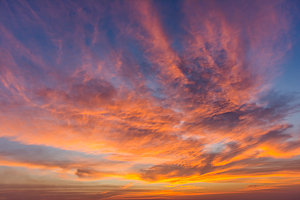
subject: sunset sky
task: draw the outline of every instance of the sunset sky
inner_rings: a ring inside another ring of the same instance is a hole
[[[33,200],[170,199],[187,200],[191,199],[214,200],[299,200],[300,189],[300,2],[296,0],[220,0],[216,1],[136,0],[110,1],[76,0],[0,0],[0,200]]]

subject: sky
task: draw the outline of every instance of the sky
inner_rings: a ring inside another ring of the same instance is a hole
[[[300,47],[300,2],[295,0],[218,0],[214,1],[138,0],[109,1],[55,0],[0,0],[0,200],[38,200],[163,199],[269,200],[297,200],[300,195]]]

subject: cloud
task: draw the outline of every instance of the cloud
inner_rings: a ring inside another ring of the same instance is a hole
[[[298,172],[299,139],[294,131],[295,125],[288,119],[300,106],[295,94],[283,94],[272,88],[273,79],[279,74],[281,62],[290,45],[289,37],[290,23],[288,10],[281,10],[289,3],[278,1],[258,2],[176,1],[171,4],[158,1],[134,1],[126,4],[120,1],[88,2],[41,2],[2,1],[0,8],[0,57],[0,157],[7,165],[21,165],[28,168],[43,168],[54,171],[64,172],[69,176],[82,181],[116,177],[120,179],[142,180],[145,187],[150,187],[147,182],[215,182],[223,180],[235,181],[239,177],[251,182],[254,176],[275,176],[261,181],[272,184],[280,182],[279,172],[288,179],[291,173]],[[118,191],[101,192],[102,198],[118,196]]]
[[[118,165],[122,163],[117,161],[111,161],[104,158],[105,154],[101,155],[88,154],[76,151],[70,151],[43,145],[28,145],[13,141],[7,138],[2,137],[0,140],[0,158],[3,163],[10,165],[9,163],[20,165],[25,164],[29,164],[33,166],[39,167],[52,168],[57,168],[69,170],[87,166],[92,167],[100,167]]]
[[[60,103],[68,105],[71,104],[75,107],[91,108],[100,107],[112,102],[112,99],[115,95],[116,90],[110,83],[104,80],[98,79],[92,79],[82,83],[74,83],[71,87],[67,92],[64,91],[54,90],[50,88],[46,88],[38,91],[37,94],[40,97],[45,100],[46,103]]]
[[[300,164],[299,157],[293,157],[295,158],[285,159],[264,158],[259,158],[247,159],[236,162],[235,164],[246,164],[246,162],[248,166],[243,168],[227,170],[223,172],[220,173],[225,174],[229,174],[233,175],[242,174],[250,174],[248,175],[255,174],[257,175],[262,174],[266,174],[266,173],[270,174],[278,172],[286,171],[295,172],[299,171],[299,166]]]
[[[292,127],[292,125],[288,125],[287,127],[283,127],[278,129],[272,130],[265,134],[261,136],[258,142],[264,142],[270,140],[285,140],[292,137],[288,134],[284,134],[283,132],[288,129]]]

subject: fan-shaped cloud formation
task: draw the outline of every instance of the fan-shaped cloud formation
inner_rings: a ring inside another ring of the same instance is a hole
[[[41,184],[88,184],[113,183],[109,190],[101,188],[105,192],[90,198],[126,198],[131,195],[153,198],[150,193],[166,198],[184,198],[185,194],[193,198],[200,194],[226,192],[226,187],[234,183],[229,192],[290,187],[290,183],[299,184],[300,172],[300,142],[298,126],[288,119],[300,109],[296,94],[287,94],[272,87],[273,80],[279,75],[285,54],[292,48],[293,41],[290,35],[294,2],[276,1],[96,1],[0,1],[0,152],[1,172],[7,171],[4,183],[16,184],[13,174],[36,177],[35,182]],[[24,185],[33,183],[31,178],[24,178]],[[45,178],[39,178],[42,173],[49,173]]]

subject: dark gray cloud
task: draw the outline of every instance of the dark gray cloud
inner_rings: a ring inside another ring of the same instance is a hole
[[[62,106],[71,104],[74,107],[94,108],[95,109],[99,108],[107,104],[113,104],[112,100],[116,93],[116,89],[108,82],[104,80],[100,79],[92,79],[85,82],[81,82],[70,79],[71,85],[68,89],[67,85],[65,90],[60,90],[56,89],[48,88],[41,89],[36,92],[37,98],[40,99],[46,103],[53,103],[51,104],[57,103]]]
[[[78,84],[74,84],[71,89],[70,93],[68,93],[68,99],[72,102],[79,104],[77,105],[82,105],[87,107],[91,107],[100,106],[104,104],[111,103],[109,104],[113,103],[111,101],[116,92],[115,88],[108,82],[104,80],[98,79],[93,79],[86,82]]]
[[[281,140],[281,142],[283,142],[287,139],[293,137],[290,135],[285,133],[285,131],[293,127],[293,125],[287,125],[289,126],[284,126],[274,130],[272,130],[263,135],[259,138],[258,143],[260,143],[272,140]]]
[[[206,127],[209,129],[218,129],[225,130],[229,131],[235,128],[238,128],[245,125],[250,126],[259,126],[270,125],[273,123],[277,123],[281,120],[284,120],[290,113],[295,111],[299,106],[294,95],[285,95],[274,92],[262,97],[259,101],[257,101],[261,103],[244,104],[237,108],[231,108],[232,105],[223,103],[222,106],[218,106],[214,107],[216,114],[212,114],[207,117],[200,117],[194,122],[188,122],[185,124],[192,127],[197,126]],[[222,112],[222,110],[229,110],[231,111]]]

